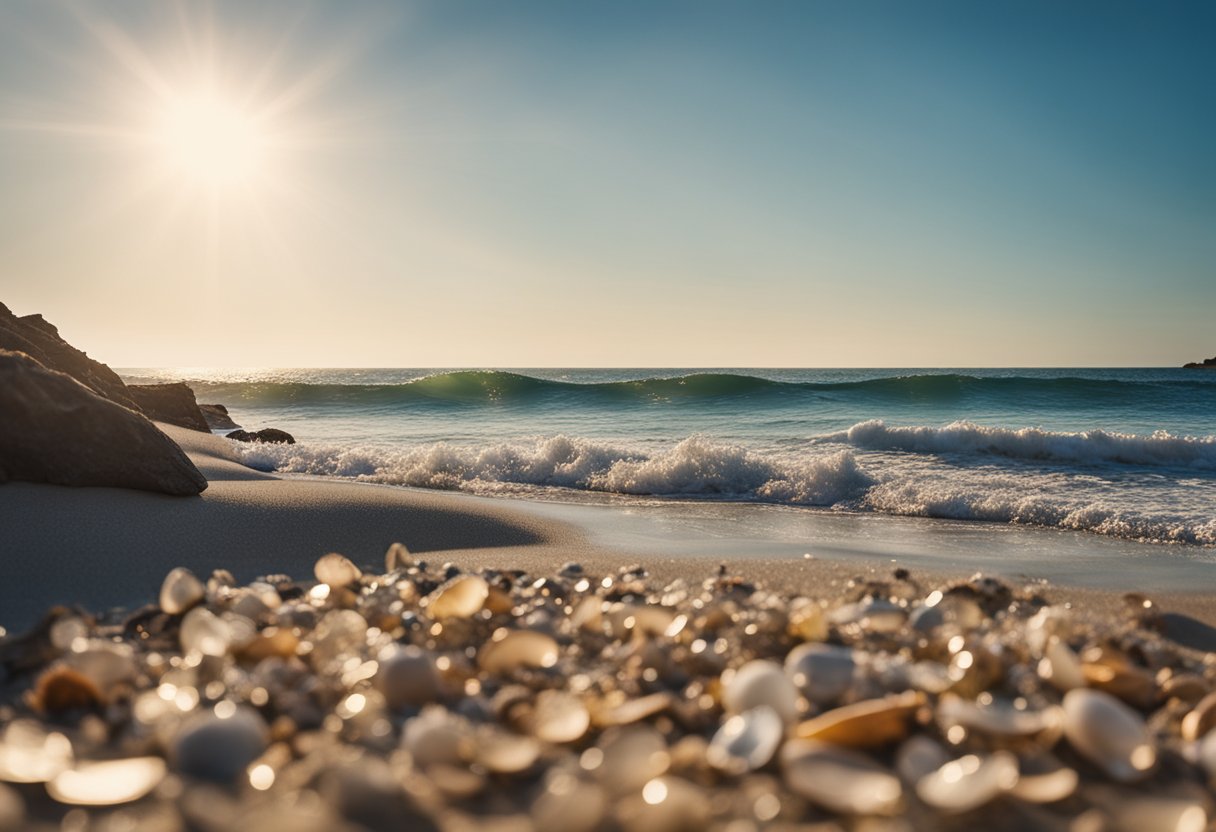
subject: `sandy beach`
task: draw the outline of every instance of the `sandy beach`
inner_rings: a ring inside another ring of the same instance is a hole
[[[6,533],[3,545],[10,574],[0,591],[0,625],[13,632],[29,626],[53,604],[80,605],[91,610],[137,606],[153,598],[167,570],[180,565],[202,576],[222,567],[244,582],[268,573],[307,578],[317,557],[333,550],[359,563],[379,566],[387,546],[398,541],[435,562],[453,561],[464,567],[522,568],[535,573],[551,572],[573,560],[594,571],[611,572],[628,563],[641,562],[657,580],[698,580],[716,571],[723,558],[692,554],[673,556],[659,548],[604,546],[576,525],[555,518],[554,508],[464,495],[330,480],[280,478],[242,466],[232,441],[162,424],[161,428],[178,443],[211,483],[200,497],[183,499],[123,490],[10,483],[0,488],[0,526]],[[892,559],[860,549],[838,557],[817,555],[814,559],[757,557],[730,559],[730,568],[747,578],[814,596],[835,597],[854,577],[890,574]],[[1114,570],[1108,584],[1095,586],[1093,569],[1079,580],[1056,579],[1042,585],[1049,596],[1092,605],[1096,609],[1120,609],[1125,592],[1143,587]],[[1216,624],[1216,603],[1208,592],[1171,589],[1151,593],[1159,605]],[[926,581],[962,580],[977,569],[945,560],[927,569],[906,560],[899,563]],[[1003,575],[1015,581],[1027,578],[1015,563]]]

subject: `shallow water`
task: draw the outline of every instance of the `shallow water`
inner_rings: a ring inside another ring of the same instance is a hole
[[[450,371],[405,369],[179,370],[124,370],[131,381],[186,380],[202,402],[226,403],[236,421],[249,428],[276,426],[296,434],[297,446],[245,446],[246,462],[261,469],[548,501],[641,504],[674,500],[792,506],[804,514],[832,511],[1048,527],[1153,543],[1216,544],[1216,373],[1175,369],[585,370]]]

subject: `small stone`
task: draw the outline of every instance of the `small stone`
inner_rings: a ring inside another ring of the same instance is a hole
[[[481,610],[489,594],[489,584],[478,575],[458,575],[436,590],[432,596],[428,609],[431,616],[437,620],[453,618],[469,618]]]
[[[1157,755],[1147,728],[1140,715],[1110,694],[1098,690],[1078,689],[1067,693],[1063,699],[1065,733],[1070,743],[1077,751],[1099,767],[1111,778],[1120,782],[1129,783],[1145,778],[1154,767]]]
[[[547,742],[558,744],[574,742],[582,738],[590,726],[590,714],[580,699],[564,691],[546,690],[537,695],[532,712],[533,732],[537,737]]]
[[[938,770],[920,779],[916,787],[917,795],[928,804],[945,812],[962,813],[983,806],[1003,793],[1015,787],[1018,780],[1018,765],[1016,757],[1007,751],[998,751],[986,757],[971,755],[948,762]]]
[[[738,714],[761,706],[768,706],[785,722],[791,722],[797,718],[797,690],[780,665],[769,660],[754,660],[740,667],[726,684],[722,696],[723,705],[727,711]]]
[[[318,581],[335,589],[347,586],[359,580],[362,575],[361,570],[351,561],[343,555],[336,553],[331,553],[319,558],[314,567],[314,575]]]
[[[729,774],[738,775],[761,768],[772,758],[785,734],[785,722],[771,707],[761,706],[740,714],[729,717],[715,734],[707,750],[706,756],[710,765]]]
[[[165,578],[160,591],[159,604],[163,611],[172,615],[180,615],[203,600],[206,593],[206,587],[193,573],[181,566],[170,571]]]
[[[204,607],[195,607],[185,614],[181,625],[179,634],[182,650],[186,652],[196,651],[206,656],[222,656],[226,654],[232,641],[233,635],[229,624]]]
[[[248,708],[238,708],[233,713],[221,716],[213,712],[198,715],[181,729],[171,744],[170,755],[176,769],[183,774],[201,779],[224,783],[234,782],[266,748],[268,736],[266,725],[256,712]]]
[[[508,630],[504,628],[496,631],[490,643],[483,646],[478,655],[479,665],[485,672],[498,675],[525,668],[549,668],[557,663],[559,652],[558,644],[552,637],[540,632],[528,630]]]
[[[437,700],[441,691],[441,680],[430,653],[414,645],[401,646],[391,645],[381,652],[378,659],[379,667],[376,677],[376,686],[383,694],[389,707],[394,709],[425,704]]]
[[[794,648],[787,656],[785,662],[785,671],[804,696],[811,702],[822,705],[837,701],[853,687],[856,667],[852,649],[846,647],[824,644],[804,644]]]

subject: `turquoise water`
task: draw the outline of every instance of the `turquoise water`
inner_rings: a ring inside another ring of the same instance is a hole
[[[132,381],[186,380],[202,402],[222,402],[244,427],[280,426],[301,440],[294,446],[245,446],[246,462],[261,469],[545,500],[632,502],[687,500],[774,504],[813,511],[859,512],[1065,528],[1142,541],[1213,545],[1216,537],[1216,372],[1159,369],[654,370],[616,369],[427,370],[423,369],[124,370]]]

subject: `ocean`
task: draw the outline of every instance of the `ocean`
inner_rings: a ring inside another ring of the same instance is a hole
[[[203,403],[223,403],[245,428],[278,427],[295,434],[297,445],[241,445],[245,463],[261,470],[554,502],[624,505],[697,504],[702,514],[712,506],[777,506],[803,513],[915,517],[1064,529],[1146,543],[1214,546],[1216,532],[1216,373],[1175,369],[541,369],[495,370],[364,369],[123,369],[129,383],[187,381]]]

